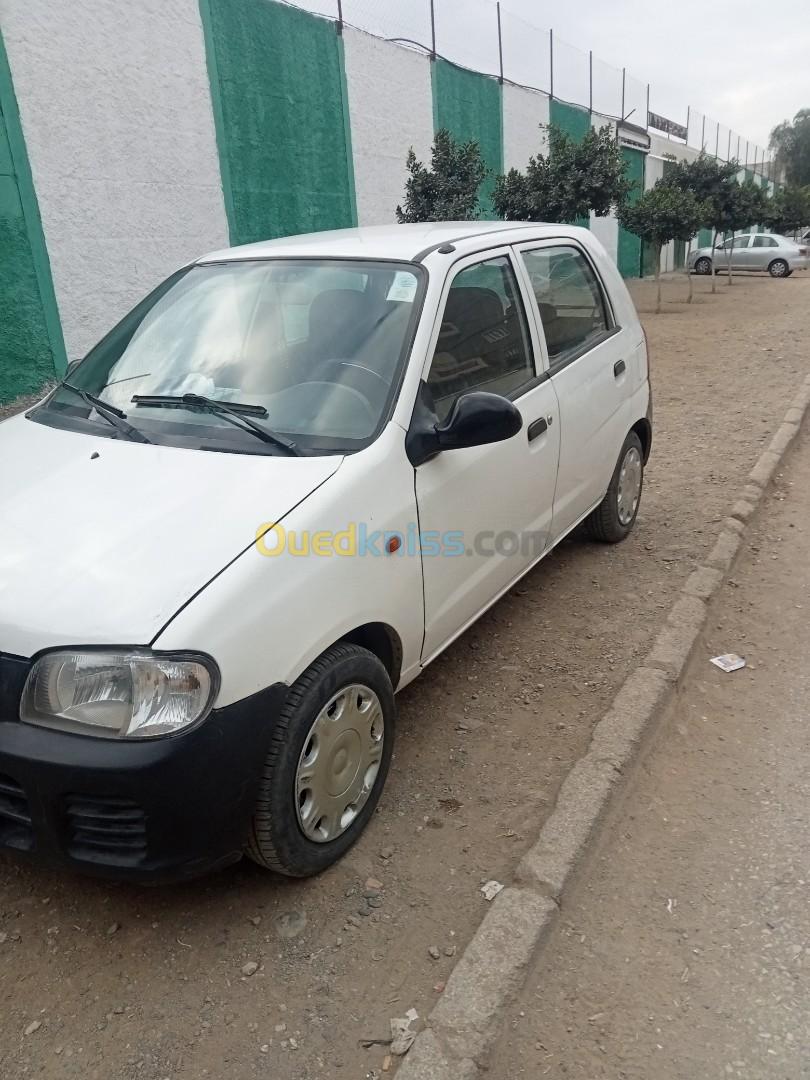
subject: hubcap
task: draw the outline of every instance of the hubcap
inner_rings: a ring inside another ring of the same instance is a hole
[[[312,841],[324,843],[334,840],[349,828],[368,800],[380,767],[384,742],[384,717],[379,698],[370,688],[358,683],[339,690],[319,712],[305,740],[296,772],[296,809],[301,830]]]
[[[711,265],[709,260],[705,258],[702,258],[697,261],[696,269],[699,274],[708,274],[710,270]]]
[[[636,447],[631,447],[625,455],[620,469],[617,500],[618,517],[622,525],[628,525],[632,521],[637,509],[640,496],[642,480],[642,461],[640,453]]]
[[[784,275],[786,271],[786,266],[784,262],[778,261],[773,264],[771,271],[773,277],[785,276]]]

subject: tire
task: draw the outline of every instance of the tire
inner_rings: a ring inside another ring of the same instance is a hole
[[[277,721],[264,767],[245,853],[261,866],[290,877],[307,877],[321,872],[341,858],[358,839],[378,804],[389,768],[393,749],[396,707],[390,678],[382,662],[371,652],[355,644],[339,643],[325,652],[293,683]],[[362,754],[354,761],[357,734],[360,748],[379,743],[379,763],[365,764]],[[363,787],[338,820],[342,800],[351,797],[352,780]],[[315,772],[326,744],[332,751],[323,761],[328,774],[319,778]],[[344,723],[358,723],[358,728],[341,728],[336,739],[329,731],[330,723]],[[339,799],[323,788],[348,783]],[[329,825],[317,827],[331,815],[336,826],[333,839],[328,837]],[[356,806],[356,815],[344,826],[343,819]],[[357,695],[345,694],[349,686],[358,691]],[[317,818],[321,804],[328,814]],[[382,735],[374,739],[374,723]],[[308,767],[314,771],[311,778],[305,776]],[[306,788],[307,779],[312,779],[313,789]],[[370,724],[367,736],[362,725]],[[307,766],[308,755],[314,764]]]
[[[695,261],[694,272],[699,275],[710,275],[712,272],[712,261],[707,257],[701,257]]]
[[[616,543],[625,539],[633,528],[638,512],[643,486],[644,458],[642,444],[637,434],[632,430],[626,438],[621,451],[606,494],[602,501],[591,513],[585,523],[590,536],[597,541],[608,543]],[[620,487],[623,476],[623,469],[631,463],[635,466],[633,471],[637,470],[637,491],[631,514],[626,505],[623,513],[620,504]]]
[[[768,265],[768,271],[771,277],[778,278],[783,278],[789,276],[790,272],[789,265],[786,260],[779,258],[780,259],[775,259]]]

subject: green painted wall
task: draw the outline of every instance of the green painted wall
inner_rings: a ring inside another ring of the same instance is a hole
[[[552,98],[550,102],[550,122],[563,130],[575,140],[580,141],[591,128],[591,121],[588,111]]]
[[[640,239],[620,226],[618,241],[618,256],[617,261],[619,270],[624,277],[638,277],[642,270],[642,245]],[[644,189],[644,163],[645,155],[640,151],[627,147],[622,147],[622,155],[627,165],[627,177],[636,184],[629,198],[631,204],[637,201]]]
[[[11,400],[19,395],[34,392],[65,367],[64,348],[38,209],[4,45],[0,35],[0,402]]]
[[[295,8],[259,0],[200,0],[224,193],[231,240],[235,244],[309,231],[346,227],[357,224],[342,38],[336,34],[334,24]]]
[[[587,111],[552,98],[550,102],[549,117],[550,123],[562,129],[576,142],[580,142],[591,128],[590,116]],[[588,228],[590,224],[589,217],[577,218],[573,223],[578,226]]]
[[[484,161],[493,174],[482,184],[480,201],[482,217],[495,218],[490,198],[495,176],[503,171],[502,87],[497,80],[456,66],[438,58],[432,65],[432,83],[434,110],[434,131],[445,127],[459,141],[475,140],[479,143]]]
[[[701,247],[710,247],[713,239],[713,233],[711,229],[700,229],[698,236],[698,245]]]

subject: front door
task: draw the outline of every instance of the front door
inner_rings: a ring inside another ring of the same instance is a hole
[[[424,663],[430,660],[541,556],[547,544],[552,515],[559,445],[559,414],[554,389],[542,371],[535,324],[527,319],[524,296],[508,248],[459,261],[446,285],[425,380],[440,422],[461,394],[479,389],[500,394],[512,400],[523,415],[523,430],[503,442],[441,453],[416,469],[415,482],[423,556],[425,615]]]

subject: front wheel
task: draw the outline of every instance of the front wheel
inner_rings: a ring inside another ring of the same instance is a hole
[[[626,438],[604,499],[592,512],[586,520],[586,526],[593,539],[603,542],[616,543],[625,539],[634,526],[639,507],[643,484],[644,460],[642,444],[637,434],[632,430]]]
[[[701,257],[696,262],[694,268],[695,273],[701,275],[710,275],[712,271],[712,261],[707,257]]]
[[[361,835],[379,800],[391,760],[394,738],[395,708],[392,682],[382,662],[371,652],[355,644],[339,643],[325,652],[296,680],[278,717],[265,763],[246,853],[259,864],[287,876],[304,877],[319,873],[342,857]]]
[[[769,264],[768,271],[771,277],[777,278],[781,278],[789,276],[790,270],[788,263],[783,259],[775,259]]]

